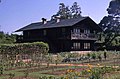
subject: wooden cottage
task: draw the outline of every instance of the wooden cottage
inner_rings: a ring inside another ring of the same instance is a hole
[[[31,42],[42,41],[48,43],[50,48],[50,52],[57,52],[74,51],[86,51],[95,50],[95,42],[98,40],[97,33],[103,30],[89,17],[77,17],[79,18],[63,19],[59,19],[59,18],[55,20],[46,21],[46,19],[42,18],[42,22],[32,23],[16,31],[17,32],[22,31],[23,33],[23,35],[19,36],[17,36],[17,42],[20,43],[27,42]]]

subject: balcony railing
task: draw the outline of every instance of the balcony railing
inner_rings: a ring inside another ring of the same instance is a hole
[[[71,39],[77,39],[90,40],[97,40],[97,35],[95,34],[89,33],[91,34],[79,33],[80,34],[76,33],[71,33]]]

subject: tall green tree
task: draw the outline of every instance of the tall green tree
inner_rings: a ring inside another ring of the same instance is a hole
[[[71,17],[71,13],[69,7],[70,6],[65,6],[65,4],[64,3],[60,3],[59,5],[59,9],[57,13],[51,17],[53,18],[51,19],[55,19],[59,17],[61,19],[69,19],[67,18]]]
[[[77,3],[78,2],[74,2],[72,6],[71,7],[67,6],[63,3],[61,3],[59,4],[59,8],[58,12],[54,15],[53,14],[52,19],[54,19],[58,18],[63,19],[76,18],[80,16],[81,16],[81,9]]]
[[[81,8],[78,4],[77,2],[74,2],[70,9],[71,9],[72,15],[74,17],[82,16],[81,15]]]
[[[110,3],[108,9],[107,7],[108,16],[103,17],[103,18],[99,24],[101,26],[102,26],[103,29],[105,34],[104,36],[105,36],[104,44],[107,46],[110,45],[112,45],[112,42],[117,38],[118,38],[117,41],[118,45],[120,43],[120,39],[117,37],[120,37],[120,0],[112,0]]]

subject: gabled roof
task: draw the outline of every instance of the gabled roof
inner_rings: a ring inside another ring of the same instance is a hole
[[[78,23],[79,22],[80,22],[90,17],[78,17],[80,18],[75,18],[67,19],[59,20],[61,21],[57,23],[56,20],[51,20],[46,22],[48,23],[44,24],[42,22],[32,23],[14,32],[16,32],[28,30],[41,29],[50,28],[63,27],[67,27],[72,26]]]

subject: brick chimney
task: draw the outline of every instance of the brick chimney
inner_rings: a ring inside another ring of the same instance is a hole
[[[57,23],[60,22],[60,16],[58,16],[57,15],[56,20]]]
[[[42,23],[45,24],[47,23],[47,19],[43,18],[42,19]]]

